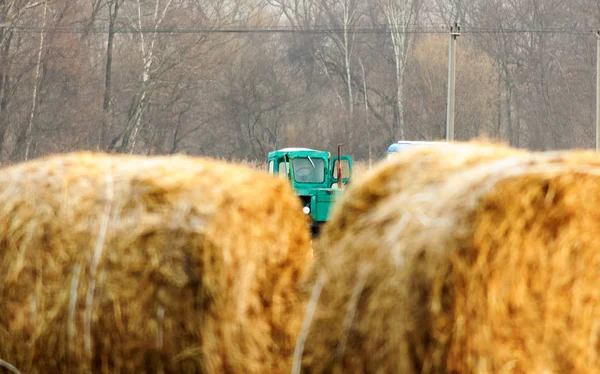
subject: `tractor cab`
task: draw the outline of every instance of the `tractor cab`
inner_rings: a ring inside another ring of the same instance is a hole
[[[310,217],[313,235],[317,235],[323,223],[327,221],[333,204],[340,198],[344,187],[350,182],[352,175],[352,159],[347,155],[342,156],[338,151],[338,156],[332,158],[329,152],[322,151],[305,148],[286,148],[268,153],[268,170],[270,174],[279,175],[289,180],[302,202],[304,213]]]

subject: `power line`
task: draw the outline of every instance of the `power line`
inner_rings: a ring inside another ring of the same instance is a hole
[[[357,34],[387,34],[391,32],[407,34],[447,34],[450,30],[445,26],[416,27],[412,26],[377,25],[361,27],[353,26],[345,29],[341,27],[321,26],[306,28],[301,28],[281,26],[221,27],[166,27],[137,29],[132,27],[122,27],[112,30],[117,34],[153,34],[151,33],[176,35],[189,34],[211,34],[215,33],[234,34],[322,34],[347,32]],[[596,30],[588,29],[566,28],[501,28],[465,27],[461,30],[462,34],[558,34],[585,35],[594,35]],[[84,34],[105,34],[110,31],[105,27],[83,27],[63,26],[42,28],[38,26],[20,25],[0,25],[0,27],[15,32],[29,33]]]
[[[561,28],[539,29],[503,29],[481,28],[471,28],[461,32],[463,33],[480,34],[491,34],[514,33],[536,33],[543,34],[541,33],[552,34],[570,34],[585,35],[587,34],[592,35],[595,31],[591,29],[587,30],[581,29]]]
[[[113,32],[123,34],[149,34],[153,33],[168,34],[192,34],[215,33],[237,33],[241,34],[250,33],[307,33],[312,34],[345,32],[344,31],[355,33],[389,33],[392,28],[386,27],[350,27],[345,29],[340,27],[331,27],[327,26],[321,27],[299,28],[280,26],[271,27],[265,26],[254,26],[250,27],[193,27],[188,28],[174,27],[144,28],[140,29],[129,27],[116,28]],[[0,26],[5,27],[10,30],[19,32],[34,33],[88,33],[101,34],[110,32],[107,27],[67,27],[63,26],[48,28],[43,28],[36,26]],[[441,28],[418,28],[408,27],[406,28],[400,28],[394,32],[411,33],[447,33]]]

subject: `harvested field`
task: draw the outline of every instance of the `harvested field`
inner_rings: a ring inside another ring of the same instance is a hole
[[[243,167],[210,160],[178,156],[162,157],[110,156],[88,152],[46,158],[0,170],[0,352],[0,359],[24,373],[244,373],[289,372],[293,348],[301,322],[304,304],[296,283],[304,273],[311,259],[309,233],[299,200],[285,180]]]
[[[349,188],[316,246],[319,260],[310,277],[312,294],[296,353],[294,372],[320,373],[327,372],[461,373],[600,373],[600,249],[600,157],[594,152],[529,153],[491,144],[471,143],[433,149],[415,149],[379,166]]]

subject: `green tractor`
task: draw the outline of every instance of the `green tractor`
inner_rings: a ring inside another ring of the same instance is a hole
[[[352,161],[349,155],[341,155],[341,147],[338,145],[338,156],[332,158],[329,152],[303,148],[285,148],[268,153],[268,167],[269,173],[289,179],[294,189],[302,202],[304,213],[309,216],[313,236],[318,236],[322,225],[328,220],[331,209],[336,200],[340,198],[344,187],[350,182],[352,175]]]

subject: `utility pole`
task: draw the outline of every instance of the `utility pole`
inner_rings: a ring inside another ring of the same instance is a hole
[[[454,121],[455,99],[455,67],[456,59],[455,50],[457,37],[460,36],[460,26],[455,22],[453,26],[450,27],[448,66],[448,86],[447,109],[446,134],[446,140],[449,142],[454,140]]]
[[[596,150],[598,151],[600,148],[600,30],[597,30],[596,34],[597,36],[597,70],[596,75],[597,81],[596,104]]]

